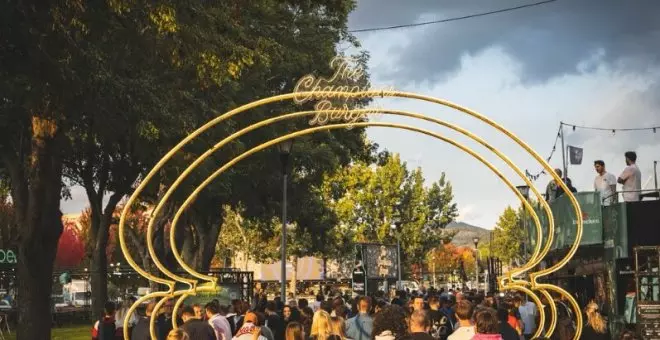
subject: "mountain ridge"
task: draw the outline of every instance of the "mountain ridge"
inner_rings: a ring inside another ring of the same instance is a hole
[[[457,246],[465,246],[474,247],[473,239],[476,237],[480,239],[479,243],[484,243],[489,242],[491,230],[476,226],[463,222],[452,222],[446,226],[446,230],[456,230],[458,231],[452,240],[451,243]]]

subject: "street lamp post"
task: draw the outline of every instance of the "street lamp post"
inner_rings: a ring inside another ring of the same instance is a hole
[[[401,263],[400,252],[401,254],[400,245],[400,239],[396,230],[398,226],[401,222],[400,221],[400,217],[395,215],[393,219],[394,219],[393,224],[391,224],[391,229],[392,231],[395,235],[397,242],[397,266],[398,272],[397,289],[401,290]]]
[[[436,288],[437,290],[436,279],[435,261],[435,250],[433,250],[432,257],[432,272],[433,278],[432,280],[433,284],[433,288]]]
[[[282,203],[282,225],[281,248],[281,297],[284,302],[286,298],[286,264],[287,256],[286,258],[287,237],[286,233],[287,229],[286,227],[287,215],[287,192],[288,170],[288,164],[293,144],[293,139],[289,139],[277,144],[277,146],[280,156],[282,175],[283,194]]]
[[[478,237],[474,237],[473,240],[475,248],[475,276],[476,288],[478,294],[479,286],[479,273],[478,254],[478,245],[479,239]]]

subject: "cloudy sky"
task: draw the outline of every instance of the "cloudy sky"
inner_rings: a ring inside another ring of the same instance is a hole
[[[518,135],[545,158],[549,156],[561,121],[580,125],[617,128],[660,126],[660,19],[660,1],[650,0],[621,1],[609,0],[558,0],[546,4],[504,13],[445,23],[401,29],[355,33],[371,56],[370,68],[375,86],[393,85],[398,89],[439,97],[473,109],[495,120]],[[462,221],[491,229],[502,210],[509,204],[517,204],[513,193],[484,166],[470,156],[446,144],[411,132],[377,128],[368,130],[370,137],[387,149],[397,152],[410,164],[421,166],[429,182],[437,179],[443,170],[453,184]],[[578,190],[592,190],[594,177],[593,160],[603,158],[609,171],[618,176],[625,165],[623,153],[628,150],[636,150],[644,184],[653,187],[652,174],[653,160],[660,160],[660,131],[628,132],[595,131],[566,128],[566,143],[584,148],[584,164],[570,166],[568,172]],[[423,22],[480,13],[537,2],[520,0],[359,0],[357,9],[350,17],[349,26],[352,30]],[[524,170],[536,173],[541,167],[519,147],[485,124],[455,111],[415,100],[379,100],[378,106],[422,112],[455,123],[476,133],[503,151]],[[484,154],[516,184],[523,183],[498,158],[465,138],[456,138]],[[446,129],[407,119],[383,119],[432,129],[453,137],[458,135]],[[561,148],[559,144],[550,164],[556,168],[561,166]],[[535,184],[542,191],[549,178],[543,175]]]
[[[546,4],[514,11],[452,22],[402,29],[355,33],[371,56],[370,68],[375,86],[391,85],[398,89],[443,98],[481,112],[514,132],[546,158],[550,153],[561,121],[573,124],[613,128],[660,126],[660,19],[660,0],[558,0]],[[506,205],[516,204],[514,195],[488,169],[466,154],[446,144],[411,132],[376,128],[369,130],[370,137],[384,147],[400,154],[410,165],[422,167],[428,182],[435,181],[443,170],[452,182],[462,221],[491,229]],[[594,174],[591,161],[602,158],[611,172],[618,175],[625,165],[622,153],[628,150],[637,151],[644,182],[652,178],[653,160],[660,160],[660,132],[603,132],[566,128],[566,143],[584,148],[584,164],[569,167],[569,176],[578,190],[592,190]],[[533,3],[540,0],[358,0],[358,8],[350,17],[349,26],[352,30],[423,22],[486,12]],[[417,111],[452,122],[473,131],[506,153],[523,171],[538,172],[541,167],[520,148],[492,128],[459,112],[417,101],[392,99],[379,101],[376,106]],[[506,165],[474,143],[446,129],[405,119],[394,120],[444,133],[483,153],[516,184],[522,183]],[[65,213],[79,212],[86,203],[84,191],[73,187],[74,201],[64,201],[62,207]],[[561,149],[559,144],[550,164],[555,168],[561,165]],[[543,175],[536,183],[541,191],[549,177]]]

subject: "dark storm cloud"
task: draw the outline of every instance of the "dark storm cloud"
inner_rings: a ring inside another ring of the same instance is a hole
[[[660,0],[559,0],[552,3],[500,14],[440,24],[400,30],[409,41],[391,49],[391,58],[397,58],[397,70],[384,73],[383,78],[395,78],[399,81],[438,81],[459,67],[460,58],[467,53],[474,54],[490,47],[501,47],[521,63],[523,80],[527,82],[543,82],[555,76],[577,72],[578,63],[591,57],[596,51],[603,51],[602,60],[615,67],[642,71],[650,65],[660,65]],[[359,0],[357,9],[351,16],[349,24],[351,29],[357,29],[410,23],[473,14],[531,3],[536,1],[474,0],[449,1],[433,0]],[[389,31],[358,33],[358,37],[386,37]]]

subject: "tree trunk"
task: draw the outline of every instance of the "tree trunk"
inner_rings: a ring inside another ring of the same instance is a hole
[[[99,192],[94,195],[89,195],[90,191],[95,189],[91,186],[86,188],[89,198],[91,208],[92,224],[92,229],[95,233],[93,234],[95,238],[95,246],[92,257],[91,275],[92,311],[93,318],[100,318],[103,313],[103,308],[108,298],[107,293],[107,248],[109,237],[109,230],[112,223],[112,216],[115,211],[117,205],[124,195],[124,192],[116,192],[111,195],[103,211],[100,211],[103,197],[103,192]]]
[[[96,248],[92,257],[91,283],[92,303],[92,314],[93,318],[100,318],[103,314],[103,307],[107,299],[107,256],[104,245],[104,248]],[[99,244],[97,241],[97,247]]]
[[[219,219],[212,218],[210,223],[211,224],[202,228],[196,228],[199,232],[200,248],[201,253],[199,254],[200,264],[200,271],[208,271],[211,265],[211,263],[215,254],[215,249],[220,232],[222,221],[222,219],[218,220]]]
[[[289,290],[293,295],[295,300],[297,297],[297,276],[298,256],[295,256],[295,255],[290,257],[292,265],[292,268],[290,280],[290,285]],[[287,298],[283,296],[283,302],[287,303]]]
[[[12,189],[12,197],[15,207],[17,225],[20,225],[20,238],[18,250],[17,276],[18,311],[17,340],[47,340],[51,338],[51,294],[53,279],[53,267],[59,238],[63,228],[59,207],[62,185],[62,167],[60,138],[56,123],[47,119],[33,117],[32,126],[31,149],[28,162],[19,157],[3,155],[3,159],[10,172]]]
[[[194,268],[194,263],[196,255],[195,237],[194,233],[196,232],[192,226],[188,225],[188,226],[183,227],[184,231],[183,242],[181,249],[181,256],[187,265]]]

